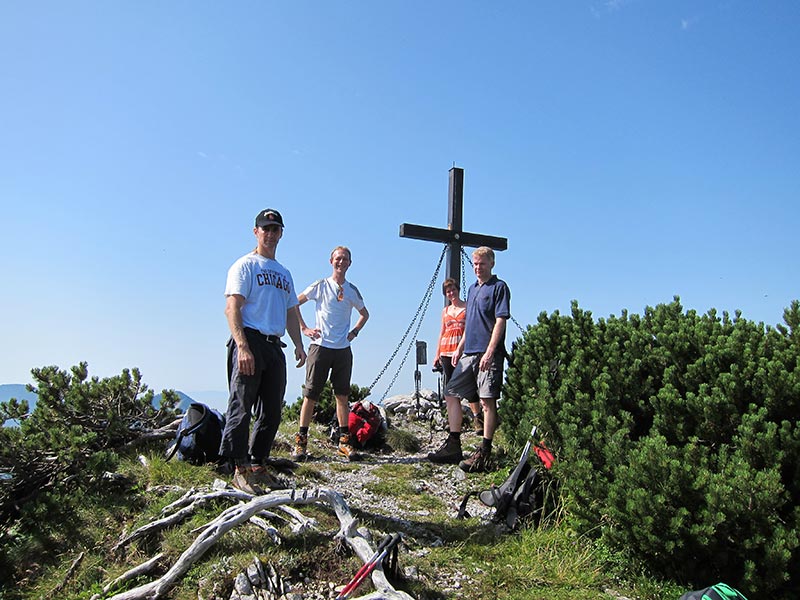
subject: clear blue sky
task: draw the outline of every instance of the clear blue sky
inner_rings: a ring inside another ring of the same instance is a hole
[[[152,389],[225,390],[224,280],[228,265],[253,247],[253,216],[266,206],[281,210],[287,225],[277,256],[292,272],[298,289],[329,273],[328,254],[339,243],[352,247],[354,262],[348,277],[361,289],[373,318],[355,344],[355,383],[369,385],[397,345],[431,278],[441,245],[398,237],[401,222],[446,227],[448,169],[454,164],[465,169],[464,229],[509,238],[509,250],[499,254],[495,271],[512,289],[512,311],[521,324],[533,323],[541,311],[568,311],[572,298],[599,318],[669,302],[677,294],[687,309],[741,311],[745,318],[775,325],[790,302],[798,296],[800,157],[800,2],[745,1],[399,2],[11,1],[0,3],[0,202],[2,206],[0,324],[0,383],[28,383],[30,368],[54,363],[64,369],[86,359],[93,375],[109,376],[136,365]],[[419,338],[435,343],[442,300],[438,288]],[[413,355],[392,392],[413,391]],[[290,367],[287,400],[299,396],[303,372]],[[374,391],[381,397],[394,366]],[[427,366],[422,385],[436,388]]]

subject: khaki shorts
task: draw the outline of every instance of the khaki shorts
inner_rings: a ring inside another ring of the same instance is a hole
[[[306,367],[306,380],[303,388],[305,397],[315,401],[319,398],[330,373],[331,384],[335,395],[349,396],[353,361],[352,352],[350,347],[338,349],[326,348],[316,344],[311,344],[308,353]]]
[[[502,355],[494,357],[489,370],[481,371],[479,367],[482,354],[469,354],[461,357],[455,369],[446,386],[446,395],[458,397],[462,399],[472,399],[477,397],[483,399],[499,399],[501,394],[504,358]]]

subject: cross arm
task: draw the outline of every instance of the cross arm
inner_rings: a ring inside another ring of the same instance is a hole
[[[463,246],[474,247],[487,246],[495,250],[506,250],[508,246],[508,242],[507,238],[498,237],[468,232],[458,232],[448,229],[437,228],[406,223],[400,224],[400,237],[418,239],[428,241],[435,241],[445,243],[451,243],[456,242]]]

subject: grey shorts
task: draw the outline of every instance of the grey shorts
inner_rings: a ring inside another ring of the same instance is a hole
[[[446,386],[446,395],[458,397],[462,399],[473,399],[477,397],[484,399],[500,399],[503,376],[504,355],[495,356],[489,370],[481,371],[479,367],[482,354],[472,354],[461,357],[455,369]]]
[[[353,361],[352,352],[350,347],[338,349],[326,348],[316,344],[311,344],[308,353],[306,367],[306,379],[303,388],[305,397],[315,401],[319,398],[330,373],[330,380],[335,395],[342,395],[349,396]]]

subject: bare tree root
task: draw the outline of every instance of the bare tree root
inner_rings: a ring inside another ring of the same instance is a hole
[[[164,553],[160,553],[147,561],[131,569],[104,586],[103,590],[103,594],[108,594],[111,590],[128,581],[137,577],[151,572],[164,557]],[[98,593],[92,597],[91,600],[96,600],[102,597]]]
[[[60,593],[63,588],[68,582],[72,577],[79,566],[85,557],[85,553],[81,552],[77,558],[73,562],[64,577],[60,584],[56,586],[52,592],[52,594],[56,594]]]
[[[331,489],[316,489],[312,490],[279,490],[253,497],[241,492],[220,491],[203,494],[187,494],[168,508],[178,509],[174,514],[150,524],[130,534],[117,543],[116,549],[148,533],[184,519],[195,508],[213,498],[224,497],[245,499],[250,501],[226,509],[204,527],[195,540],[181,555],[167,572],[159,579],[113,596],[110,600],[142,600],[159,598],[174,586],[198,559],[226,533],[239,524],[250,521],[268,509],[276,507],[288,514],[303,527],[309,527],[313,521],[305,518],[295,509],[288,505],[304,505],[326,502],[332,507],[340,523],[340,528],[335,537],[346,541],[362,561],[366,562],[375,554],[369,543],[357,530],[355,519],[341,494]],[[411,596],[397,590],[390,584],[383,571],[382,566],[378,565],[370,576],[377,591],[362,598],[383,598],[391,600],[411,600]]]
[[[234,490],[221,490],[205,493],[199,493],[194,490],[190,490],[183,497],[163,509],[161,513],[166,513],[177,508],[177,511],[150,523],[121,538],[112,549],[113,553],[128,544],[153,532],[161,530],[178,523],[192,515],[197,508],[213,500],[220,498],[229,498],[243,500],[251,498],[248,494]]]

